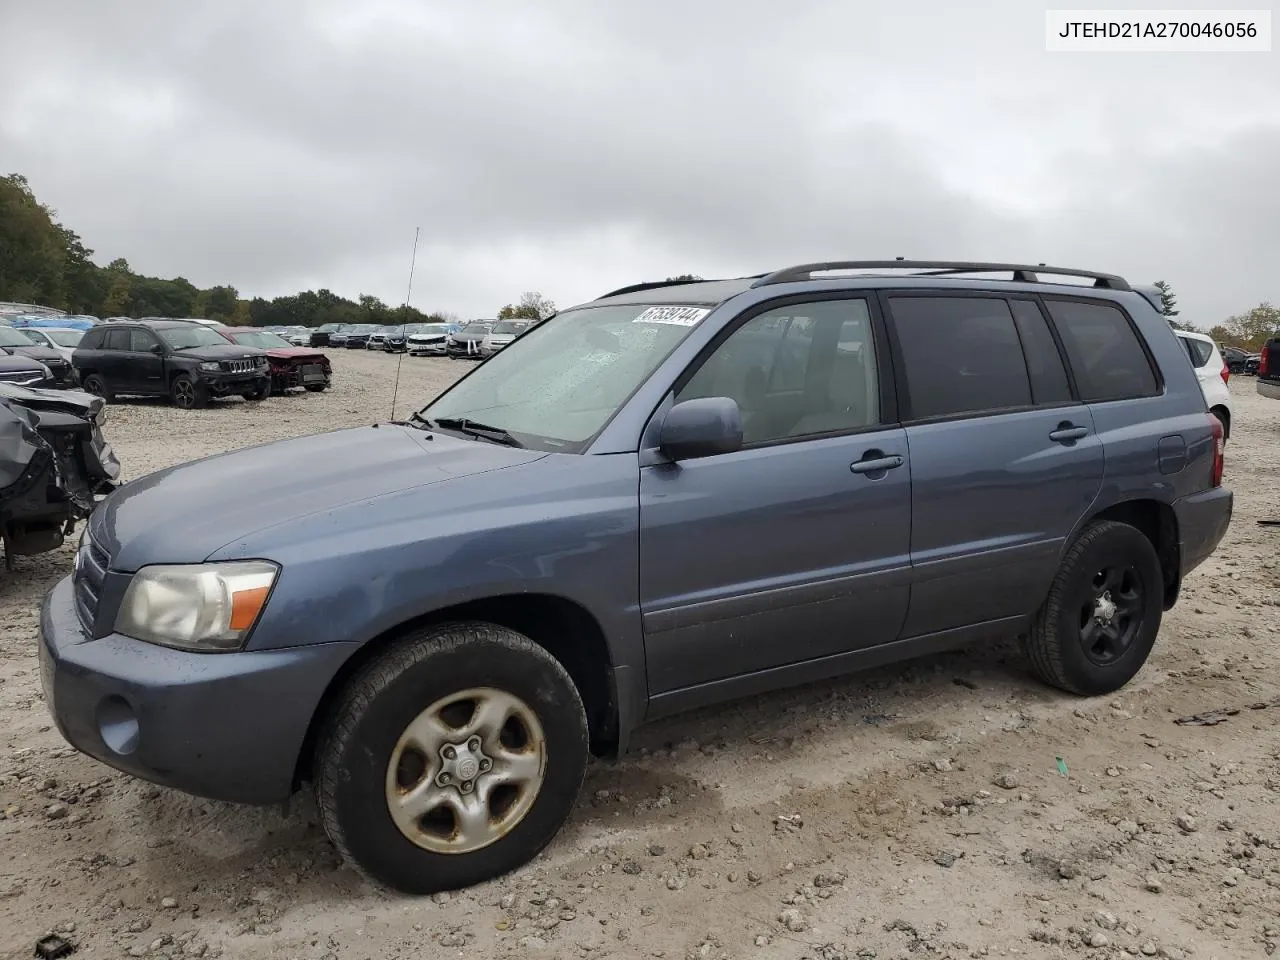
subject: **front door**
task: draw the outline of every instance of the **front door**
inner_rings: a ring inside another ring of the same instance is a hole
[[[912,458],[912,592],[904,639],[975,627],[1033,613],[1046,596],[1067,537],[1098,495],[1104,473],[1104,453],[1089,408],[1074,398],[1058,345],[1035,299],[992,296],[937,295],[935,290],[928,295],[890,294],[884,297],[905,380],[903,417]]]
[[[168,393],[164,378],[164,362],[163,353],[156,352],[157,348],[163,349],[161,342],[157,336],[150,331],[134,327],[130,332],[130,345],[126,363],[132,383],[129,389],[134,392],[151,395]]]
[[[744,447],[735,453],[640,468],[640,592],[651,697],[890,642],[898,636],[908,607],[911,469],[905,433],[896,423],[891,390],[876,355],[884,356],[874,304],[862,298],[840,298],[789,304],[746,316],[677,387],[676,402],[703,396],[731,396],[744,415]]]

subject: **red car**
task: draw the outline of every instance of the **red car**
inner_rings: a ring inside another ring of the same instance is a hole
[[[322,352],[310,348],[294,346],[276,333],[253,327],[218,327],[219,332],[233,343],[260,349],[266,352],[270,365],[272,393],[279,394],[289,389],[301,387],[311,392],[324,391],[331,383],[331,365],[327,356]]]

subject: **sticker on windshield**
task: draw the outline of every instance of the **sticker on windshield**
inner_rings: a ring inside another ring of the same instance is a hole
[[[634,323],[653,323],[670,324],[684,326],[694,326],[706,316],[710,311],[702,308],[683,306],[672,306],[658,307],[654,306],[645,310],[634,319]]]

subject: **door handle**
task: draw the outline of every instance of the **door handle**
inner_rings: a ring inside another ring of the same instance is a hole
[[[1062,443],[1078,440],[1088,435],[1088,428],[1081,426],[1076,426],[1068,422],[1064,422],[1055,430],[1049,433],[1049,437],[1052,441]]]
[[[850,468],[852,472],[859,474],[865,474],[881,472],[900,467],[906,462],[902,455],[890,455],[864,459],[851,463]]]

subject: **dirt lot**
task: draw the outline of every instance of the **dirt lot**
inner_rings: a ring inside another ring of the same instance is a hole
[[[464,956],[790,958],[1166,957],[1229,960],[1268,956],[1280,941],[1280,707],[1246,709],[1217,726],[1177,725],[1174,719],[1220,707],[1248,707],[1280,696],[1273,655],[1280,636],[1280,531],[1254,522],[1280,516],[1280,405],[1257,399],[1251,378],[1233,380],[1237,423],[1228,451],[1228,482],[1236,491],[1236,516],[1224,547],[1188,583],[1146,670],[1118,697],[1082,702],[1031,682],[1012,648],[955,654],[706,711],[646,728],[624,763],[594,765],[574,819],[546,855],[517,875],[456,895],[416,901],[373,890],[340,865],[317,826],[309,797],[286,810],[237,809],[137,783],[69,750],[51,726],[39,690],[35,643],[38,600],[71,567],[72,549],[23,560],[0,590],[0,958],[30,957],[38,937],[57,929],[86,957],[388,958]],[[106,429],[130,476],[226,449],[388,417],[395,358],[337,351],[333,391],[182,414],[153,403],[116,403]],[[457,375],[462,362],[404,359],[398,411],[402,416]]]

